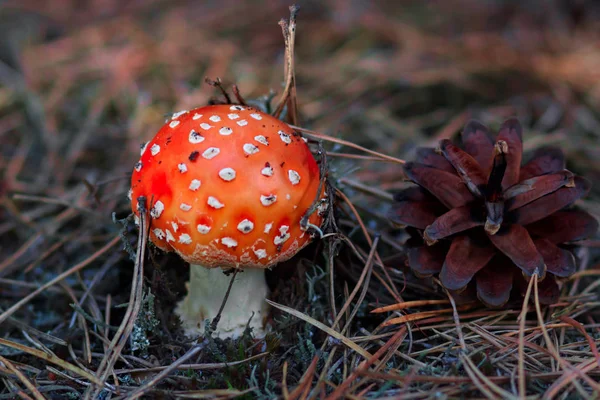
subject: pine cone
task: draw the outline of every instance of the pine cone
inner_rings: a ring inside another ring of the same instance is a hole
[[[486,127],[475,121],[468,122],[462,134],[463,150],[449,140],[442,140],[438,150],[427,148],[418,150],[417,161],[404,164],[405,176],[418,185],[402,191],[395,196],[396,201],[390,212],[390,218],[394,223],[410,227],[413,237],[409,242],[408,258],[410,267],[418,276],[438,275],[442,284],[451,291],[463,291],[471,281],[476,287],[477,298],[490,307],[500,307],[507,302],[513,289],[526,287],[527,279],[537,272],[540,279],[540,301],[548,304],[557,300],[559,292],[559,278],[567,278],[576,271],[576,260],[570,250],[574,242],[591,236],[598,228],[598,222],[586,212],[569,206],[590,191],[590,182],[565,169],[565,159],[561,150],[553,147],[539,148],[527,163],[522,166],[522,128],[517,119],[509,119],[502,125],[495,142]]]

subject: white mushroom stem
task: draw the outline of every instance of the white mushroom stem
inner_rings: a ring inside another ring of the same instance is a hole
[[[254,336],[261,337],[265,335],[264,320],[267,314],[267,304],[265,300],[268,293],[268,289],[265,278],[265,273],[263,269],[247,269],[239,272],[236,276],[226,304],[222,312],[215,334],[221,338],[235,338],[241,336],[248,324],[253,330]],[[178,305],[175,311],[180,318],[186,335],[191,337],[204,335],[205,331],[206,319],[210,322],[218,313],[231,280],[231,275],[227,275],[219,268],[208,269],[200,265],[190,264],[190,281],[186,285],[189,293]]]

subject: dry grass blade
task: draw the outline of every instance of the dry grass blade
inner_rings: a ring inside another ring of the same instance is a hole
[[[214,370],[237,366],[243,364],[268,356],[271,353],[265,352],[241,360],[228,362],[216,363],[194,364],[183,364],[175,366],[177,370]],[[171,367],[171,365],[167,366],[153,367],[143,368],[114,370],[117,375],[138,373],[159,372]]]
[[[600,366],[600,355],[597,348],[596,344],[594,340],[586,331],[583,325],[577,321],[570,317],[565,315],[563,315],[558,318],[562,321],[572,326],[580,332],[585,338],[593,354],[597,361],[599,368]]]
[[[286,398],[290,400],[302,399],[306,399],[310,390],[312,380],[319,360],[319,356],[318,355],[314,357],[306,371],[303,375],[298,385]]]
[[[519,316],[518,347],[518,384],[519,394],[521,398],[525,398],[526,394],[526,389],[525,362],[524,357],[525,359],[525,325],[528,308],[529,300],[533,286],[533,282],[538,274],[534,273],[534,276],[530,279],[524,299],[521,313]]]
[[[381,313],[395,311],[403,310],[409,308],[413,308],[425,306],[430,305],[442,305],[449,304],[449,300],[417,300],[413,301],[406,301],[404,302],[377,308],[371,311],[371,313]]]
[[[343,397],[345,392],[350,385],[354,383],[356,379],[368,369],[372,365],[382,357],[387,350],[400,340],[402,340],[405,336],[407,331],[406,327],[402,327],[374,354],[359,364],[350,375],[350,376],[343,381],[326,399],[331,400]]]
[[[560,354],[555,348],[549,335],[543,318],[539,301],[538,288],[538,281],[537,276],[535,273],[532,278],[534,289],[534,301],[537,318],[548,349],[552,355],[564,370],[568,371],[572,371],[594,389],[595,393],[600,393],[600,384],[591,379],[587,374],[576,367],[572,366],[568,361],[562,358]],[[572,384],[575,386],[582,396],[586,397],[588,395],[583,388],[581,388],[577,381],[573,380]],[[548,392],[547,391],[545,395],[546,397]]]
[[[0,338],[0,345],[9,347],[13,349],[21,351],[34,356],[45,361],[58,366],[79,376],[86,379],[103,388],[110,387],[110,385],[106,385],[95,376],[92,374],[60,358],[53,354],[50,354],[40,350],[35,349],[4,339]]]
[[[84,268],[101,256],[120,241],[120,236],[117,236],[89,257],[66,271],[57,276],[53,279],[41,286],[36,290],[23,298],[5,311],[0,316],[0,323],[3,322],[16,311],[35,297],[44,292],[47,288],[52,286],[78,271]]]
[[[137,389],[123,398],[134,400],[139,398],[154,387],[160,381],[165,378],[171,373],[179,368],[183,363],[185,361],[193,357],[203,350],[205,346],[202,344],[193,347],[185,354],[177,360],[167,367],[163,369],[160,373],[150,379]]]
[[[370,252],[362,272],[354,288],[350,294],[342,307],[339,311],[332,325],[332,329],[336,329],[339,322],[343,317],[346,311],[351,304],[363,283],[365,291],[368,287],[370,274],[372,270],[373,261],[377,246],[379,242],[379,237],[376,237],[371,248]],[[362,303],[362,299],[356,303],[359,305]],[[347,325],[351,320],[353,318],[348,318]],[[346,329],[345,327],[342,331],[342,335]],[[355,314],[356,309],[352,312]]]
[[[32,394],[36,400],[45,400],[46,398],[39,391],[33,383],[17,368],[8,360],[0,355],[0,363],[4,364],[10,371],[16,375],[23,384]]]
[[[345,345],[367,359],[372,356],[371,354],[355,343],[340,333],[309,316],[294,309],[281,304],[276,303],[267,299],[266,302],[270,305],[278,309],[296,317],[312,325],[326,333],[332,337],[341,341]]]
[[[232,399],[252,393],[256,388],[249,388],[245,390],[227,389],[213,389],[209,390],[187,391],[176,391],[172,393],[178,397],[176,398],[191,399],[200,399],[223,400]]]

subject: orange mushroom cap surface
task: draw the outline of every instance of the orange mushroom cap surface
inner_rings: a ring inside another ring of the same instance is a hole
[[[134,213],[139,217],[137,198],[144,195],[149,203],[151,220],[150,238],[161,249],[178,253],[185,261],[211,268],[265,268],[290,258],[310,241],[310,234],[301,228],[300,221],[318,197],[320,175],[318,166],[303,138],[282,121],[250,107],[234,105],[214,105],[174,114],[171,120],[167,121],[152,140],[142,147],[142,155],[133,172],[130,196]],[[321,226],[321,207],[308,218],[312,225]]]

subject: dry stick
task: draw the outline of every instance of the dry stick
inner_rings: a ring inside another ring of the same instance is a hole
[[[136,259],[134,267],[133,279],[128,306],[124,317],[118,330],[110,344],[108,352],[101,362],[96,372],[102,382],[105,383],[122,351],[131,332],[136,318],[141,307],[143,283],[143,277],[145,253],[149,230],[149,219],[146,198],[142,196],[138,198],[138,204],[140,204],[140,223],[137,247]],[[98,386],[92,395],[91,389],[86,392],[85,399],[97,398],[103,387]]]
[[[214,87],[218,88],[223,96],[224,96],[226,100],[226,104],[232,104],[231,97],[230,99],[229,95],[225,89],[223,88],[221,79],[218,76],[215,80],[209,79],[211,78],[206,77],[204,82],[213,87]]]
[[[100,249],[85,260],[77,264],[40,287],[13,305],[0,315],[0,324],[20,308],[48,288],[68,277],[70,275],[82,269],[87,266],[110,249],[110,248],[120,242],[121,237],[118,235]]]
[[[235,84],[232,84],[232,90],[239,104],[246,106],[247,106],[247,104],[245,100],[241,94],[240,91],[239,87]]]
[[[32,394],[37,400],[44,400],[46,399],[26,376],[7,359],[0,355],[0,363],[3,363],[10,371],[16,375],[23,384]]]
[[[297,124],[297,110],[295,84],[294,61],[295,32],[296,26],[296,18],[298,7],[293,5],[289,7],[290,13],[290,18],[289,23],[284,18],[279,23],[282,29],[285,46],[285,57],[284,72],[286,84],[279,103],[273,114],[276,118],[279,118],[286,104],[288,105],[288,114],[293,124]]]
[[[288,60],[289,58],[288,66],[288,70],[287,74],[290,78],[290,94],[288,98],[288,114],[290,122],[296,126],[298,123],[298,114],[297,99],[295,75],[295,43],[296,21],[296,15],[298,11],[298,7],[295,5],[289,6],[290,14],[290,19],[288,27],[288,33],[289,37],[288,42]]]
[[[212,321],[210,326],[211,332],[215,331],[219,322],[224,308],[226,304],[236,276],[239,271],[240,270],[236,268],[233,273],[229,283],[229,285],[217,314]]]
[[[404,160],[377,152],[356,144],[352,142],[337,138],[314,131],[296,126],[289,125],[294,129],[314,138],[325,141],[343,145],[359,150],[377,157],[384,160],[400,164],[404,164],[407,162]]]

